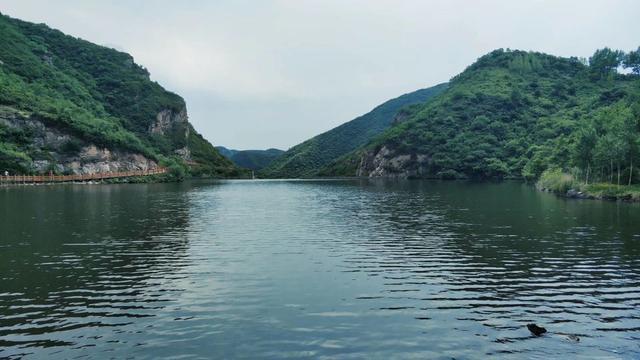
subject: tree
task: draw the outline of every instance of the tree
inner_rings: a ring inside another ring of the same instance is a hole
[[[631,69],[632,72],[637,75],[640,75],[640,47],[638,47],[638,49],[630,52],[624,56],[623,65],[626,68]]]
[[[606,77],[614,73],[620,64],[623,58],[624,54],[622,51],[617,50],[613,50],[609,48],[605,47],[605,48],[596,50],[592,57],[590,57],[589,62],[592,74],[596,75],[601,78]]]
[[[600,168],[608,168],[609,172],[609,182],[613,184],[614,163],[617,153],[616,149],[616,145],[617,139],[611,134],[606,134],[606,135],[599,137],[595,149],[594,156]]]
[[[628,185],[630,186],[632,183],[634,171],[634,160],[638,158],[640,154],[640,137],[635,133],[633,137],[629,137],[630,143],[628,144],[629,160],[629,170]]]
[[[638,157],[640,150],[640,137],[638,133],[638,119],[631,114],[630,114],[624,118],[623,123],[622,135],[626,150],[629,164],[629,172],[628,185],[631,185],[633,176],[633,172],[634,160]]]
[[[609,132],[605,137],[610,138],[608,143],[609,147],[609,151],[612,161],[615,161],[618,172],[618,180],[617,184],[620,185],[620,165],[629,153],[629,143],[627,140],[625,123],[625,119],[621,117],[613,117],[610,122],[609,127],[610,127]]]
[[[574,147],[574,158],[576,163],[579,168],[584,169],[586,168],[585,183],[588,184],[591,167],[594,155],[594,151],[597,141],[597,135],[595,130],[592,126],[588,126],[578,131],[577,140]]]

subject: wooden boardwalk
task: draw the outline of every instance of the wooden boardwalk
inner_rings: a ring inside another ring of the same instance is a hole
[[[78,182],[90,181],[107,179],[133,177],[154,175],[167,173],[169,171],[165,168],[160,167],[154,169],[117,172],[102,173],[88,174],[68,175],[18,175],[0,176],[0,184],[22,184],[45,183]]]

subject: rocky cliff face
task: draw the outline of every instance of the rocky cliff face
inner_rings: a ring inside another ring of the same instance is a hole
[[[399,153],[385,146],[376,151],[372,150],[365,153],[362,157],[356,173],[357,176],[374,177],[403,178],[409,178],[422,177],[428,174],[429,159],[426,155],[420,154],[405,154]]]
[[[165,136],[171,133],[182,130],[188,125],[188,117],[185,107],[183,109],[177,112],[170,109],[163,110],[158,113],[154,122],[150,124],[148,133]],[[184,134],[185,140],[188,136],[188,130]]]
[[[174,150],[174,152],[184,160],[189,161],[191,160],[191,152],[187,145],[190,134],[190,128],[186,108],[182,108],[180,111],[176,111],[169,109],[161,110],[156,116],[155,121],[150,124],[148,131],[150,135],[168,136],[173,138],[176,143],[179,143],[185,145]]]
[[[0,126],[15,133],[28,134],[29,144],[24,145],[30,148],[30,153],[35,154],[30,162],[26,160],[25,167],[30,168],[37,173],[46,173],[50,171],[69,174],[88,174],[123,171],[152,169],[158,166],[156,162],[140,154],[121,150],[102,147],[84,140],[63,129],[48,125],[44,119],[9,108],[4,108],[0,113]]]

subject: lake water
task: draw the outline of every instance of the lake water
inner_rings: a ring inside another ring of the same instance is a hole
[[[640,206],[636,204],[560,199],[521,183],[479,184],[462,182],[345,180],[341,181],[236,181],[125,185],[71,185],[0,188],[0,357],[25,358],[306,358],[460,358],[640,358]],[[532,337],[525,326],[534,321],[550,330],[544,337]]]

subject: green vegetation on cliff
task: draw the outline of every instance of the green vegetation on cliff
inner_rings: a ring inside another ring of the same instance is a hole
[[[445,90],[448,84],[440,84],[435,86],[409,93],[383,103],[368,113],[324,133],[316,136],[288,150],[260,173],[263,177],[310,177],[319,175],[322,168],[344,155],[364,144],[387,129],[396,121],[401,121],[407,116],[399,110],[409,110],[412,105],[423,103]]]
[[[23,112],[27,115],[36,117],[45,124],[96,146],[133,152],[167,164],[185,164],[175,150],[189,148],[193,162],[199,163],[199,172],[211,175],[233,175],[238,171],[230,161],[219,155],[215,149],[193,129],[186,120],[185,103],[181,97],[165,90],[158,84],[150,80],[148,71],[135,63],[130,55],[66,35],[43,24],[35,24],[14,19],[0,14],[0,105]],[[31,165],[34,161],[50,159],[50,150],[33,145],[29,132],[9,127],[0,123],[0,168],[24,172],[34,171]],[[167,112],[168,116],[185,121],[175,121],[160,132],[150,131],[160,112]],[[69,144],[67,151],[78,150],[79,144]]]
[[[457,178],[538,178],[546,169],[559,168],[584,181],[635,182],[638,172],[633,169],[639,161],[640,81],[637,51],[626,54],[608,49],[596,51],[591,59],[563,58],[535,52],[497,50],[484,56],[450,81],[448,89],[431,101],[413,109],[408,119],[385,132],[365,146],[345,156],[330,166],[327,175],[355,175],[359,167],[362,175],[392,175],[400,173],[418,177]],[[371,160],[369,168],[362,168],[361,161],[367,154]],[[621,74],[617,70],[621,64],[630,69],[631,73]],[[399,159],[404,159],[398,169]]]

